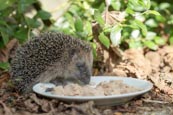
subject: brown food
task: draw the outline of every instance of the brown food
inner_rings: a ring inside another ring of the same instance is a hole
[[[133,87],[134,86],[131,86],[124,84],[122,80],[113,80],[115,81],[103,82],[99,83],[96,87],[94,87],[91,85],[79,86],[81,85],[76,84],[72,84],[72,83],[65,86],[60,86],[54,87],[52,91],[51,92],[52,94],[68,96],[104,96],[120,94],[129,93],[134,92],[142,90],[141,89]]]

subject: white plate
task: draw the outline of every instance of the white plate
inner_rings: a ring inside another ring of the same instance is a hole
[[[90,101],[94,101],[96,105],[103,105],[110,106],[122,104],[130,100],[135,97],[143,94],[147,92],[152,89],[153,86],[152,83],[149,82],[144,80],[140,80],[138,79],[125,77],[107,76],[95,76],[91,77],[91,83],[99,84],[100,82],[114,80],[123,80],[124,83],[131,86],[142,89],[141,91],[134,92],[130,93],[114,95],[106,96],[63,96],[52,94],[49,92],[45,92],[46,87],[47,88],[51,88],[56,86],[55,85],[50,83],[39,83],[33,86],[33,91],[39,94],[50,98],[54,98],[58,99],[62,101],[69,102],[79,102]]]

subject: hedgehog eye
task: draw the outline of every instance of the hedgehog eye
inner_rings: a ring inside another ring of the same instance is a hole
[[[82,71],[85,70],[85,66],[86,67],[85,63],[76,63],[77,68]]]
[[[80,68],[85,64],[83,63],[76,63],[76,65],[79,69]]]

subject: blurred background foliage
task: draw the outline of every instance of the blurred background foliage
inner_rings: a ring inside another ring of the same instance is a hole
[[[96,41],[98,41],[107,49],[116,47],[122,50],[130,48],[146,48],[152,50],[156,50],[160,47],[173,44],[173,33],[172,29],[173,21],[173,1],[169,0],[164,1],[160,0],[69,0],[62,5],[66,7],[64,13],[56,20],[51,18],[51,12],[48,12],[42,9],[40,2],[37,0],[0,0],[0,49],[4,48],[11,39],[17,39],[21,44],[28,40],[32,36],[40,32],[47,31],[56,31],[65,33],[90,42],[93,47],[93,51],[95,58],[97,55],[96,50],[97,46]],[[7,69],[9,64],[5,62],[0,62],[0,68]]]
[[[14,39],[14,38],[18,39],[20,43],[22,43],[26,41],[29,37],[29,36],[33,34],[32,32],[31,34],[32,29],[37,28],[37,29],[41,27],[41,28],[41,30],[42,30],[48,26],[50,25],[46,23],[45,22],[44,27],[42,27],[41,26],[43,22],[51,17],[51,14],[41,9],[41,7],[38,1],[36,0],[0,0],[0,48],[2,48],[8,43],[10,39]],[[41,19],[42,21],[41,23]]]

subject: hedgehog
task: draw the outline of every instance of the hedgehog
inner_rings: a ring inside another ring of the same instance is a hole
[[[11,77],[11,81],[15,88],[19,93],[28,93],[32,91],[32,88],[36,83],[43,82],[43,83],[48,82],[56,84],[65,84],[68,82],[73,82],[81,84],[87,84],[90,82],[90,78],[92,74],[93,57],[92,53],[92,49],[89,43],[78,38],[74,38],[73,36],[67,35],[61,33],[53,32],[47,32],[34,37],[24,44],[18,47],[14,56],[10,63],[11,66],[10,71]]]

